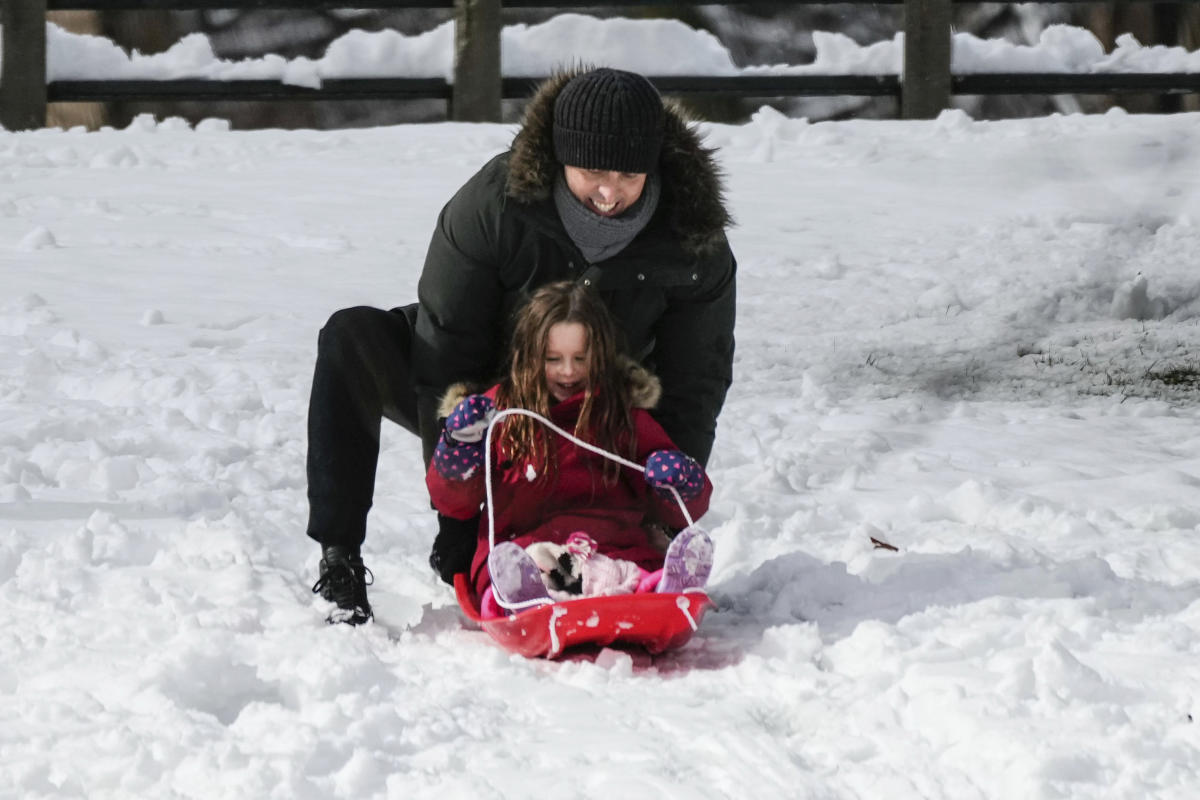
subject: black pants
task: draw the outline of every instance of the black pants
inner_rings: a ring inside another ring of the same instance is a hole
[[[361,546],[365,538],[367,513],[371,507],[379,452],[381,421],[384,417],[419,436],[417,404],[411,369],[411,348],[417,309],[416,303],[389,311],[368,307],[355,307],[334,312],[320,333],[309,408],[307,471],[310,513],[307,535],[324,545]]]

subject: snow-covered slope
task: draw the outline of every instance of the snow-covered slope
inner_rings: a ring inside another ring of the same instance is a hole
[[[610,650],[594,662],[524,662],[467,627],[425,563],[433,532],[415,439],[387,427],[366,555],[379,622],[361,629],[328,628],[310,593],[318,552],[305,537],[305,412],[317,331],[330,311],[359,302],[388,307],[410,301],[439,206],[475,168],[511,140],[511,127],[449,124],[341,132],[229,132],[222,124],[140,123],[125,132],[0,134],[0,797],[411,798],[455,797],[1192,798],[1199,783],[1200,416],[1196,401],[1200,162],[1198,117],[1065,117],[987,124],[950,112],[937,121],[809,124],[764,110],[747,126],[704,128],[728,174],[740,273],[737,373],[710,467],[717,490],[706,524],[719,548],[711,590],[720,605],[686,649],[652,663]]]

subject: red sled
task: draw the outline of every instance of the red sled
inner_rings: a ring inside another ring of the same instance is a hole
[[[674,594],[644,593],[582,598],[538,606],[511,616],[486,619],[480,614],[479,604],[464,573],[455,576],[456,596],[462,611],[505,649],[526,657],[556,658],[568,649],[589,646],[629,645],[643,647],[652,655],[681,647],[691,639],[707,610],[714,605],[705,592],[698,591]]]

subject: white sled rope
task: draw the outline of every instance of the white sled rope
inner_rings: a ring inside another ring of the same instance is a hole
[[[495,513],[492,489],[492,433],[500,420],[513,415],[521,415],[533,418],[563,437],[585,449],[631,468],[641,473],[645,472],[644,466],[581,440],[542,415],[522,408],[509,408],[495,413],[491,419],[484,435],[485,447],[485,486],[489,533],[489,553],[495,546]],[[546,599],[536,599],[508,605],[497,594],[495,598],[501,606],[510,611],[514,611],[545,604]],[[690,528],[695,524],[682,498],[674,487],[667,487],[680,507],[683,516]],[[696,624],[688,611],[684,600],[684,613],[695,630]]]

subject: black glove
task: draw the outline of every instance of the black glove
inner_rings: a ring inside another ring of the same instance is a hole
[[[430,565],[445,583],[453,585],[455,575],[459,573],[468,573],[475,553],[480,519],[478,515],[469,520],[461,520],[438,514],[439,531],[434,541],[429,560]]]

